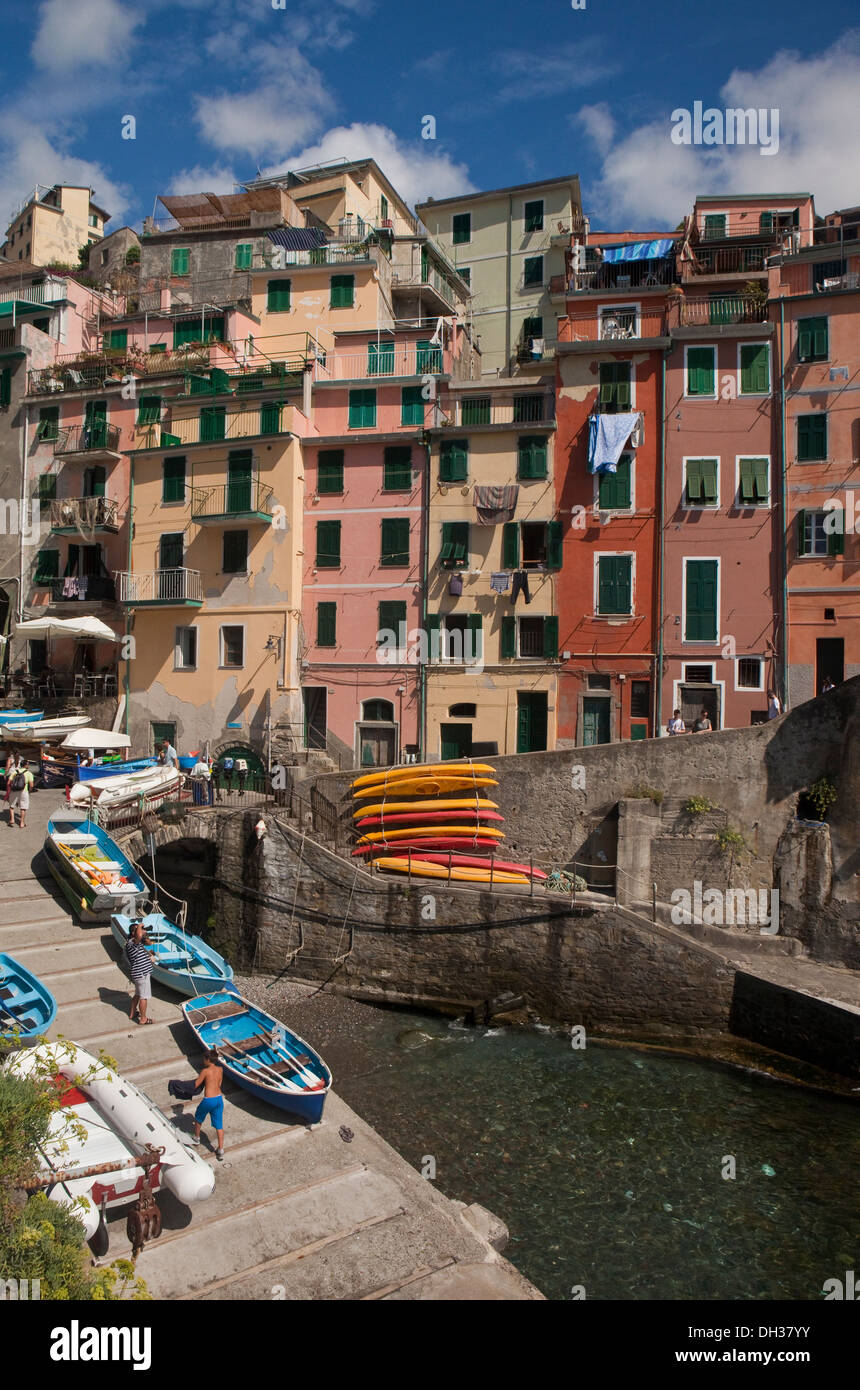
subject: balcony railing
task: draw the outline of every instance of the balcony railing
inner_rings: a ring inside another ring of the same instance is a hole
[[[453,288],[434,268],[428,268],[426,272],[422,272],[407,270],[399,270],[395,268],[392,278],[395,286],[402,289],[411,288],[418,290],[427,288],[432,290],[440,296],[450,307],[455,308],[459,301]]]
[[[315,248],[295,250],[274,246],[260,255],[254,255],[252,267],[256,270],[276,269],[292,267],[323,266],[359,261],[366,262],[372,260],[368,248],[357,244],[326,244]]]
[[[226,230],[247,228],[251,227],[251,219],[249,215],[242,217],[202,219],[198,221],[181,222],[173,217],[146,218],[142,224],[141,235],[145,237],[175,232],[191,233],[199,230],[218,229],[222,228]]]
[[[0,299],[14,299],[38,305],[47,305],[57,303],[68,297],[68,281],[64,278],[60,279],[51,277],[37,284],[27,283],[22,279],[18,282],[5,281],[0,295]]]
[[[677,279],[674,256],[657,260],[616,262],[591,267],[569,273],[566,287],[567,293],[577,293],[615,291],[655,288],[676,283]],[[563,277],[551,277],[550,292],[557,294],[563,292],[566,286],[557,282]]]
[[[683,326],[717,325],[745,323],[762,323],[767,321],[768,315],[767,301],[741,295],[742,296],[716,296],[709,298],[686,298],[681,301],[680,321]]]
[[[860,223],[855,220],[847,223],[831,224],[814,228],[811,243],[815,246],[831,245],[836,247],[848,242],[855,242],[860,240]]]
[[[52,603],[76,602],[116,602],[116,588],[113,578],[106,576],[97,576],[68,576],[52,581]]]
[[[90,533],[96,531],[119,531],[119,503],[115,500],[103,497],[84,497],[53,500],[51,504],[51,531],[73,531],[86,537]]]
[[[766,268],[766,260],[774,251],[770,245],[731,247],[723,247],[698,245],[690,248],[691,259],[682,262],[682,273],[685,280],[700,275],[723,274],[747,274],[763,272]]]
[[[604,308],[597,314],[570,314],[560,329],[561,340],[570,342],[625,341],[665,336],[667,329],[666,313],[661,309],[652,311],[622,306]]]
[[[398,344],[384,340],[359,353],[327,353],[323,362],[315,363],[314,380],[347,380],[407,376],[422,376],[426,374],[440,374],[444,368],[442,347],[419,348],[414,344]]]
[[[696,221],[692,228],[692,236],[700,242],[711,242],[742,237],[755,237],[773,241],[796,228],[794,220],[794,210],[741,212],[726,214],[710,214],[700,208],[696,215]]]
[[[16,345],[17,328],[0,329],[0,351],[5,351],[15,347]]]
[[[256,478],[230,481],[226,484],[206,488],[194,486],[191,490],[191,510],[192,520],[227,520],[253,516],[271,519],[273,488]]]
[[[182,568],[169,568],[148,572],[117,572],[119,602],[127,605],[146,604],[202,604],[203,598],[202,578],[199,571]]]
[[[500,400],[473,395],[469,393],[452,402],[451,408],[456,428],[462,429],[477,428],[495,425],[523,426],[538,423],[551,424],[554,417],[552,396],[534,394]]]
[[[53,452],[55,456],[61,456],[77,454],[93,454],[118,453],[120,444],[120,428],[110,423],[99,421],[91,425],[75,426],[67,426],[60,429],[54,443]]]
[[[171,449],[200,444],[216,445],[220,443],[260,436],[272,436],[288,433],[292,419],[292,407],[275,402],[262,404],[250,403],[245,410],[226,411],[220,416],[207,414],[207,407],[202,407],[200,414],[167,420],[138,429],[133,446],[135,451],[151,449]]]

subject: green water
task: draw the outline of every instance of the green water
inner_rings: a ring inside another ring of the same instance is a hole
[[[860,1267],[860,1229],[857,1174],[860,1122],[857,1106],[761,1077],[695,1061],[590,1043],[584,1050],[572,1050],[569,1039],[545,1033],[467,1030],[434,1018],[376,1011],[346,1046],[331,1039],[337,1091],[417,1169],[434,1159],[437,1186],[451,1197],[480,1202],[503,1219],[512,1233],[506,1256],[551,1299],[569,1299],[580,1285],[589,1299],[820,1299],[823,1281]],[[729,1156],[735,1160],[736,1178],[723,1178]]]

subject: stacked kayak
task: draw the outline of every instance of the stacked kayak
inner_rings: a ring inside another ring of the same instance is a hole
[[[412,765],[384,769],[357,777],[351,788],[356,807],[353,814],[358,840],[352,854],[387,872],[465,882],[525,884],[547,876],[541,871],[504,857],[504,821],[497,804],[486,795],[487,789],[497,786],[493,767],[487,764],[462,761],[422,766]]]

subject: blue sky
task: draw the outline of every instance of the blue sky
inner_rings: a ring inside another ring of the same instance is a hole
[[[573,10],[569,0],[530,0],[523,4],[441,0],[427,6],[396,0],[287,0],[287,9],[275,9],[271,0],[48,0],[14,11],[6,0],[0,105],[0,218],[40,182],[90,183],[118,225],[139,223],[160,191],[230,191],[234,181],[266,171],[337,158],[373,155],[408,201],[578,172],[594,227],[657,229],[674,226],[697,192],[813,191],[819,211],[860,203],[860,144],[856,137],[860,66],[860,26],[854,0],[833,0],[825,14],[795,0],[755,5],[743,0],[700,6],[586,0],[586,10]],[[756,148],[677,146],[669,140],[671,111],[699,100],[707,105],[778,108],[780,115],[780,152],[765,158]],[[122,117],[135,116],[136,140],[121,139]],[[425,115],[436,117],[436,140],[420,139]]]

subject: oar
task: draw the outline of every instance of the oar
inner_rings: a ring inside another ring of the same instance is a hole
[[[252,1069],[266,1081],[266,1076],[273,1078],[279,1089],[289,1089],[298,1093],[302,1093],[302,1089],[243,1050],[237,1047],[237,1044],[221,1044],[221,1050],[227,1054],[227,1049],[237,1054],[239,1058],[227,1056],[227,1062],[235,1062],[242,1057],[248,1065],[248,1070]],[[267,1083],[271,1086],[271,1082]]]
[[[318,1077],[304,1065],[293,1059],[287,1050],[285,1043],[279,1047],[264,1034],[258,1032],[254,1036],[262,1040],[265,1044],[275,1055],[281,1058],[306,1079],[315,1085],[322,1079]]]

